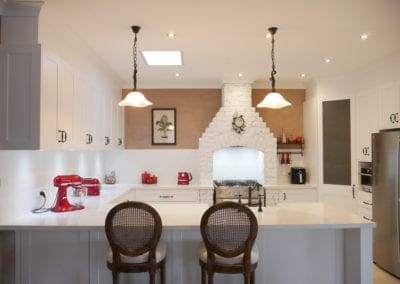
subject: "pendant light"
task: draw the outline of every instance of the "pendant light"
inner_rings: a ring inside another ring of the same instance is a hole
[[[274,36],[277,30],[277,27],[271,27],[268,29],[271,35],[272,40],[271,41],[272,45],[271,54],[272,62],[272,66],[271,77],[268,79],[271,81],[272,87],[272,92],[268,93],[265,97],[257,106],[257,108],[268,108],[279,109],[291,105],[291,103],[284,99],[284,98],[280,93],[276,92],[275,87],[275,79],[274,75],[276,75],[275,65],[274,42],[275,44]]]
[[[119,106],[144,107],[146,107],[153,104],[151,102],[145,98],[145,97],[141,92],[137,91],[137,39],[137,35],[140,30],[140,26],[132,26],[131,28],[135,35],[134,39],[133,54],[134,68],[133,75],[133,79],[134,87],[133,91],[129,92],[123,100],[118,103]]]

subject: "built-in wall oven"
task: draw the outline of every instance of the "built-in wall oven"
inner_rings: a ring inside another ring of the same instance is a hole
[[[361,189],[368,192],[372,192],[372,168],[370,167],[361,167],[360,170],[360,179]]]

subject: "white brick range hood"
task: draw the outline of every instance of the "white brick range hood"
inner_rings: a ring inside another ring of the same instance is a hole
[[[217,150],[234,146],[241,146],[255,149],[261,151],[264,155],[264,176],[265,184],[277,184],[277,150],[276,141],[266,124],[251,105],[251,84],[224,84],[222,90],[222,106],[219,110],[214,118],[199,140],[200,170],[200,184],[206,186],[212,185],[213,181],[213,153]],[[234,115],[242,115],[245,121],[245,130],[239,134],[232,127],[232,123]]]

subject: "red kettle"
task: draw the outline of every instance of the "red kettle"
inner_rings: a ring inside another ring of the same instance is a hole
[[[188,185],[191,180],[192,180],[192,176],[190,172],[178,172],[178,185]]]

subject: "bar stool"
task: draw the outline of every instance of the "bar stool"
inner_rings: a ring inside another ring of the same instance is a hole
[[[107,266],[112,272],[113,280],[113,284],[118,284],[120,272],[127,273],[144,272],[148,272],[150,279],[149,284],[155,284],[156,269],[160,269],[161,275],[161,283],[165,284],[165,272],[166,244],[159,242],[162,231],[162,224],[160,216],[154,208],[144,203],[131,201],[127,201],[119,204],[112,208],[107,215],[105,225],[106,236],[110,245],[107,254]]]
[[[199,253],[199,261],[201,268],[201,284],[213,284],[214,273],[243,274],[245,284],[255,284],[255,272],[258,262],[258,248],[254,245],[258,230],[258,225],[256,217],[248,207],[232,202],[222,202],[211,207],[203,214],[200,227],[202,238],[204,243],[200,246]]]

